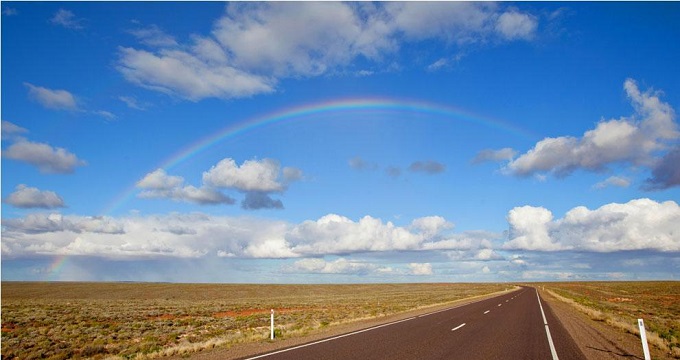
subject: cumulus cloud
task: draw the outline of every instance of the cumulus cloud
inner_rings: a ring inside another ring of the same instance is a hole
[[[147,174],[141,180],[137,182],[136,186],[142,188],[146,189],[161,190],[166,190],[170,189],[175,188],[183,184],[184,180],[181,176],[171,176],[167,174],[165,170],[159,168],[159,169]]]
[[[581,138],[568,136],[552,138],[546,138],[538,142],[535,147],[507,164],[505,172],[520,176],[527,176],[543,172],[551,173],[558,176],[566,176],[578,169],[590,171],[602,171],[612,164],[628,164],[636,166],[652,166],[655,153],[668,148],[668,142],[680,138],[675,118],[675,113],[670,105],[661,101],[658,93],[651,90],[641,92],[633,79],[627,79],[624,84],[624,88],[635,110],[635,114],[629,118],[614,119],[599,122],[594,129],[585,132]]]
[[[76,167],[86,165],[85,161],[78,159],[76,155],[62,148],[54,148],[48,144],[33,142],[24,139],[20,139],[2,152],[3,157],[28,163],[35,166],[43,173],[55,173],[64,174],[73,173]]]
[[[239,167],[232,158],[225,158],[202,174],[203,185],[199,188],[190,185],[184,186],[184,177],[168,175],[163,169],[158,169],[146,175],[137,183],[137,187],[145,190],[138,195],[142,198],[164,198],[201,204],[233,204],[235,200],[219,191],[219,189],[227,189],[236,190],[245,194],[241,207],[247,210],[270,209],[283,209],[282,201],[271,198],[271,193],[283,193],[292,182],[300,180],[303,175],[302,170],[292,167],[286,167],[282,170],[278,161],[270,159],[244,161]]]
[[[58,110],[78,111],[79,109],[75,97],[68,91],[60,89],[54,90],[38,86],[25,82],[24,85],[28,88],[29,96],[43,106],[47,108]]]
[[[19,208],[43,208],[48,209],[65,207],[64,200],[54,192],[50,191],[42,191],[33,187],[29,187],[24,184],[20,184],[15,189],[3,202]]]
[[[80,30],[84,28],[83,24],[84,20],[76,17],[74,13],[68,10],[63,9],[59,9],[53,16],[50,20],[51,23],[55,25],[59,25],[69,29]]]
[[[445,165],[435,161],[428,160],[426,161],[419,161],[413,162],[410,166],[409,164],[408,170],[412,172],[420,172],[432,175],[441,173],[445,171]]]
[[[203,181],[207,184],[217,187],[235,189],[246,192],[279,192],[284,190],[285,186],[279,181],[280,165],[278,161],[272,159],[254,160],[246,160],[239,167],[234,160],[230,158],[225,158],[219,162],[208,171],[203,173]]]
[[[119,51],[118,69],[128,81],[150,89],[171,94],[194,101],[210,97],[233,98],[272,92],[280,79],[315,76],[346,70],[359,58],[380,66],[398,53],[402,43],[434,40],[449,49],[452,44],[489,43],[490,38],[498,42],[531,39],[536,31],[537,21],[535,17],[515,9],[506,11],[496,4],[484,3],[379,3],[303,2],[290,3],[268,2],[264,3],[231,3],[226,6],[225,14],[215,22],[210,35],[193,35],[189,44],[179,44],[176,39],[153,26],[131,31],[142,45],[152,47],[149,51],[123,46]],[[372,69],[361,69],[358,73],[371,74]]]
[[[514,249],[544,251],[567,250],[601,252],[636,250],[669,251],[680,251],[680,207],[675,201],[658,202],[648,199],[636,199],[623,204],[611,203],[594,210],[581,206],[571,209],[562,219],[554,220],[552,212],[542,207],[523,206],[512,209],[509,213],[507,219],[510,227],[508,239],[502,246],[506,249]]]
[[[434,217],[415,219],[409,227],[403,227],[368,216],[356,221],[334,214],[296,224],[273,220],[218,216],[196,213],[146,216],[108,217],[98,218],[56,214],[30,214],[22,218],[2,219],[3,256],[17,257],[39,255],[86,255],[106,258],[185,257],[284,258],[305,258],[319,256],[374,252],[415,251],[434,251],[460,249],[476,253],[482,248],[487,248],[490,244],[479,234],[449,234],[452,225],[442,218]]]
[[[432,265],[429,263],[411,263],[408,265],[410,272],[410,274],[415,275],[432,275],[433,273]]]
[[[184,186],[184,179],[179,176],[170,176],[162,169],[158,169],[146,175],[135,186],[146,190],[137,195],[141,198],[158,199],[171,199],[177,201],[185,201],[204,205],[233,204],[235,200],[213,188],[203,186],[199,188],[189,185]]]

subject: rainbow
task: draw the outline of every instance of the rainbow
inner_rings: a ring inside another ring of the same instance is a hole
[[[68,259],[68,255],[57,255],[49,266],[46,272],[46,276],[48,281],[58,281],[59,279],[57,278]]]
[[[149,171],[150,172],[160,168],[168,170],[221,142],[247,132],[269,125],[299,119],[309,119],[315,115],[339,112],[358,111],[397,111],[429,114],[480,125],[530,139],[536,139],[537,135],[505,121],[470,112],[459,108],[420,101],[408,100],[385,99],[381,98],[369,99],[341,99],[303,105],[280,110],[230,125],[180,149]],[[107,206],[103,212],[104,215],[109,214],[119,208],[132,197],[135,192],[135,183],[129,186]]]

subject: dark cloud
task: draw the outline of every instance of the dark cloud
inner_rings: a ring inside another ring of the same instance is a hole
[[[651,178],[647,179],[643,187],[644,190],[661,190],[680,185],[680,146],[676,146],[663,157],[653,170]]]
[[[426,161],[417,161],[411,164],[408,169],[412,172],[421,172],[429,174],[436,174],[441,173],[445,171],[445,165],[435,161],[428,160]]]
[[[241,207],[246,210],[271,209],[284,209],[283,203],[279,200],[272,199],[268,194],[259,192],[248,192],[245,197],[241,204]]]

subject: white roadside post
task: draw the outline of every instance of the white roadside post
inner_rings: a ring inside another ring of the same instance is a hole
[[[643,319],[638,319],[638,323],[639,327],[641,340],[643,348],[644,355],[644,359],[647,360],[651,360],[651,358],[647,341],[645,328],[644,325]]]
[[[274,340],[274,309],[271,309],[271,319],[270,334],[271,332],[270,339],[273,340]]]

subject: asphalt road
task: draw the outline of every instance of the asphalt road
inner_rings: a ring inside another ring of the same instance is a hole
[[[333,360],[347,359],[366,360],[378,359],[407,360],[463,359],[467,360],[518,359],[586,359],[567,332],[554,316],[548,305],[539,298],[536,289],[527,287],[510,293],[466,305],[402,320],[282,350],[247,358],[247,359],[282,360],[324,359]]]

